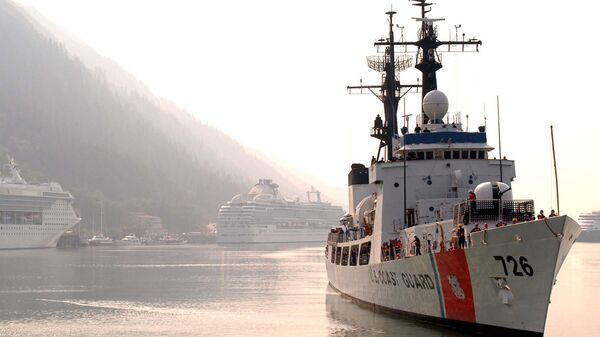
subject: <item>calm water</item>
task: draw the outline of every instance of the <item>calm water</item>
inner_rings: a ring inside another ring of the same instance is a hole
[[[323,262],[323,247],[319,245],[259,245],[235,247],[231,246],[206,245],[201,246],[151,247],[106,247],[71,250],[38,250],[0,251],[0,336],[299,336],[327,336],[338,337],[363,336],[466,336],[465,334],[390,317],[363,309],[344,299],[328,288]],[[546,336],[600,336],[600,244],[577,243],[563,266],[552,299],[546,331]]]

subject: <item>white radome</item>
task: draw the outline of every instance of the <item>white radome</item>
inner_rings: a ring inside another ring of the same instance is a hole
[[[441,91],[433,90],[427,93],[423,99],[423,110],[426,115],[432,120],[439,120],[443,119],[446,114],[448,110],[449,105],[447,96]]]
[[[499,193],[503,193],[501,195],[502,200],[513,200],[512,189],[506,184],[502,182],[485,182],[480,184],[475,188],[474,192],[477,199],[498,199],[498,196],[494,196],[494,190],[497,186]]]

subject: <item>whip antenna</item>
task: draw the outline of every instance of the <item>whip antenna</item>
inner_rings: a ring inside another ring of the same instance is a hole
[[[554,166],[554,171],[556,188],[556,192],[557,210],[557,214],[560,215],[559,193],[558,179],[557,170],[554,141],[553,132],[553,127],[554,126],[550,125],[551,136],[552,144],[552,150]]]

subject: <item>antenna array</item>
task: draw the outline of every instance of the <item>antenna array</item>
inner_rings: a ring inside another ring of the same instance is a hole
[[[375,55],[373,56],[367,56],[367,63],[369,68],[379,72],[385,72],[387,64],[389,63],[389,55]],[[412,67],[412,57],[408,55],[399,55],[394,57],[394,61],[395,65],[396,73],[398,73],[404,70]]]

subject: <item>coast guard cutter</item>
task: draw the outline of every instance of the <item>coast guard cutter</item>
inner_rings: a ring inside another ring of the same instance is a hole
[[[437,88],[436,73],[442,66],[437,48],[476,49],[482,43],[476,39],[457,41],[439,41],[434,19],[426,18],[431,4],[421,0],[411,0],[421,9],[419,37],[415,42],[394,39],[393,11],[388,12],[389,37],[374,44],[385,50],[384,54],[367,58],[370,67],[382,73],[382,85],[362,85],[348,88],[373,92],[384,104],[383,118],[377,116],[370,134],[380,141],[380,151],[369,166],[354,163],[348,176],[350,214],[342,219],[343,225],[329,234],[326,252],[326,267],[330,285],[341,293],[360,303],[388,312],[482,332],[486,334],[543,335],[552,288],[561,266],[581,230],[578,224],[565,214],[536,220],[533,200],[513,200],[511,182],[515,176],[514,161],[487,157],[493,148],[487,144],[485,125],[474,132],[465,131],[459,115],[448,115],[448,98]],[[418,128],[411,133],[406,126],[399,129],[397,117],[398,104],[403,95],[420,87],[422,94],[422,113],[417,119]],[[407,55],[396,55],[398,50],[405,51],[405,46],[417,46],[415,68],[422,72],[422,82],[415,84],[399,83],[398,72],[411,66],[412,58]],[[468,198],[469,192],[474,192],[474,197]]]

